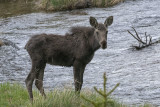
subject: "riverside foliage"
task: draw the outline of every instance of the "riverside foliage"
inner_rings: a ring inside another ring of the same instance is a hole
[[[106,85],[106,78],[104,74],[103,79],[104,77],[103,91],[101,90],[99,90],[95,87],[94,86],[95,91],[89,89],[85,89],[85,90],[81,92],[81,98],[78,93],[74,93],[76,92],[71,88],[63,89],[54,89],[54,91],[47,92],[47,98],[45,99],[41,96],[37,90],[34,90],[33,93],[35,97],[34,96],[34,100],[33,104],[31,104],[29,99],[28,98],[28,93],[26,89],[21,85],[17,83],[12,84],[10,83],[4,83],[0,84],[0,106],[3,107],[81,107],[79,106],[84,107],[138,107],[136,106],[131,106],[120,103],[116,100],[110,98],[109,96],[116,88],[119,84],[116,85],[111,91],[107,92]],[[141,107],[152,107],[154,106],[144,104],[146,105],[138,106]]]

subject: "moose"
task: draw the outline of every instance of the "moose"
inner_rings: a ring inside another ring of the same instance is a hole
[[[73,66],[74,82],[75,87],[75,91],[79,93],[81,89],[83,82],[83,74],[86,66],[92,59],[96,50],[100,48],[105,49],[107,48],[107,42],[108,26],[112,25],[113,20],[113,16],[109,16],[105,21],[104,24],[100,23],[97,22],[96,18],[92,17],[91,16],[89,20],[91,27],[86,27],[82,26],[72,27],[69,32],[64,35],[50,34],[43,34],[35,35],[32,37],[30,39],[27,43],[25,47],[30,57],[32,62],[32,66],[31,70],[29,74],[25,80],[25,82],[29,95],[31,102],[33,102],[33,97],[32,88],[33,82],[35,79],[35,85],[38,89],[40,92],[42,96],[46,97],[44,90],[43,85],[44,70],[46,66],[46,64],[57,65],[62,66],[69,67]]]

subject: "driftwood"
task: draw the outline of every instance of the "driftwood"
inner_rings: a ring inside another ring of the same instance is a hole
[[[132,28],[134,31],[136,35],[132,34],[129,30],[127,30],[130,35],[138,41],[139,45],[138,46],[132,45],[132,48],[138,50],[140,50],[144,48],[152,45],[160,42],[160,40],[157,40],[153,42],[152,40],[152,36],[148,35],[147,35],[146,31],[144,37],[140,37],[135,29],[135,28],[132,27]]]

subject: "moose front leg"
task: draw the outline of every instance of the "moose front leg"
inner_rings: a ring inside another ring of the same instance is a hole
[[[81,88],[82,88],[83,80],[83,75],[85,68],[86,65],[83,64],[79,62],[75,62],[73,68],[74,78],[75,90],[76,92],[80,92]]]

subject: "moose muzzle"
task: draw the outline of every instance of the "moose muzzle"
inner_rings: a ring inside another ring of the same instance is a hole
[[[100,45],[102,49],[106,49],[107,47],[107,42],[106,41],[102,41],[101,40]]]

